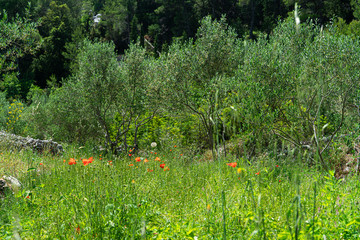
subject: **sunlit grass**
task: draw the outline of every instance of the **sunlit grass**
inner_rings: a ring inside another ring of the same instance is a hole
[[[15,152],[14,151],[4,150],[0,150],[0,177],[4,175],[11,175],[16,177],[24,172],[28,169],[28,164],[23,161],[25,159],[29,158],[33,154],[26,151],[13,153]]]
[[[357,239],[359,235],[359,182],[356,177],[350,178],[345,182],[336,180],[331,175],[319,173],[291,160],[275,162],[270,159],[259,159],[251,163],[243,159],[221,159],[211,162],[201,162],[191,161],[195,158],[182,153],[179,148],[144,152],[120,158],[93,153],[86,150],[69,147],[63,156],[42,155],[24,152],[2,153],[1,158],[2,173],[16,176],[23,182],[23,189],[7,199],[1,206],[3,215],[1,219],[0,232],[5,238],[12,238],[16,222],[13,216],[17,216],[21,227],[18,234],[25,239],[57,238],[98,239],[195,239],[266,239],[322,239],[324,235],[329,239]],[[95,159],[90,163],[84,164],[82,159]],[[68,165],[71,158],[76,159],[76,164]],[[8,165],[12,168],[3,168]]]

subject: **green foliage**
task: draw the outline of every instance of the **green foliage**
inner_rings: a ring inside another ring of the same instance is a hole
[[[6,125],[7,119],[7,117],[9,106],[10,105],[6,98],[6,93],[0,91],[0,129],[4,129]]]
[[[157,7],[154,11],[154,18],[158,20],[153,25],[149,25],[148,34],[155,39],[155,44],[157,49],[161,49],[163,44],[170,44],[174,38],[181,37],[194,36],[195,32],[195,28],[197,24],[195,17],[194,10],[195,0],[179,1],[171,1],[157,0]]]
[[[41,43],[37,29],[38,23],[36,22],[30,22],[29,18],[22,18],[18,16],[10,21],[5,11],[0,13],[0,89],[7,92],[7,97],[17,98],[21,95],[23,95],[26,88],[27,81],[20,81],[19,76],[19,66],[18,64],[20,59],[26,55],[32,55],[37,51]]]
[[[64,82],[62,87],[52,92],[48,100],[46,96],[41,102],[33,102],[33,106],[37,108],[42,108],[42,111],[36,109],[34,123],[40,134],[49,134],[56,139],[63,140],[67,140],[84,142],[93,139],[100,139],[99,132],[102,127],[104,131],[108,131],[109,123],[112,119],[113,109],[108,110],[117,103],[118,89],[120,88],[118,79],[119,75],[119,69],[113,49],[110,44],[102,43],[93,44],[87,40],[83,43],[83,48],[78,57],[78,67],[77,71],[68,81]],[[51,113],[52,118],[46,117]]]
[[[127,8],[130,1],[118,0],[113,1],[106,1],[104,5],[103,13],[101,17],[101,20],[99,24],[100,31],[106,32],[104,38],[109,41],[113,41],[117,46],[125,40],[127,44],[130,42],[129,35],[129,29],[128,27],[130,23]]]
[[[26,54],[34,54],[37,49],[39,45],[39,40],[38,33],[36,29],[37,23],[30,22],[29,19],[25,19],[18,17],[13,20],[14,21],[9,21],[6,12],[2,12],[0,15],[1,16],[0,23],[0,49],[1,53],[0,64],[0,72],[10,71],[16,69],[16,59],[20,58]]]
[[[52,75],[54,75],[59,83],[62,77],[66,77],[69,73],[69,69],[66,68],[68,65],[64,56],[66,42],[70,42],[73,29],[72,18],[70,8],[65,4],[60,4],[54,1],[50,1],[49,9],[46,12],[45,16],[42,17],[41,24],[39,31],[44,40],[40,53],[34,61],[33,64],[35,71],[36,84],[41,87],[46,88],[46,81],[49,80]]]
[[[203,131],[201,128],[201,124],[198,118],[194,115],[173,117],[172,114],[164,115],[166,113],[164,112],[155,116],[142,128],[138,132],[138,147],[141,149],[147,149],[152,142],[157,142],[157,149],[162,149],[166,146],[171,145],[181,144],[183,146],[188,146],[190,151],[194,150],[194,152],[199,153],[204,146],[202,146],[203,142]],[[132,124],[129,129],[128,138],[128,144],[130,145],[133,143],[134,139],[135,126]],[[149,116],[149,112],[148,114],[145,116]]]
[[[0,7],[1,11],[6,10],[6,11],[8,15],[9,19],[14,19],[20,15],[21,17],[25,17],[27,8],[32,7],[34,6],[35,0],[0,0]]]
[[[62,88],[54,89],[50,94],[39,89],[34,89],[30,92],[32,96],[31,101],[31,105],[26,109],[25,116],[28,122],[27,128],[28,134],[36,138],[45,139],[53,139],[57,141],[68,142],[86,143],[87,141],[92,142],[98,142],[101,134],[99,127],[89,113],[83,108],[82,103],[79,97],[77,89],[72,88],[66,84]]]
[[[145,49],[133,43],[128,51],[125,52],[124,58],[120,65],[120,69],[121,73],[119,81],[121,81],[121,92],[118,93],[119,97],[116,108],[118,117],[116,120],[115,125],[114,139],[111,144],[116,146],[121,142],[120,139],[123,139],[123,147],[127,150],[128,140],[127,132],[130,131],[129,134],[133,135],[133,140],[131,145],[136,148],[138,147],[138,134],[140,134],[139,130],[150,121],[156,114],[160,112],[159,106],[161,103],[160,88],[163,84],[155,77],[158,73],[154,71],[158,65],[154,62],[152,58],[147,57]]]
[[[301,59],[300,54],[302,48],[311,37],[311,28],[307,27],[300,33],[301,37],[294,37],[296,34],[295,22],[288,20],[278,26],[268,41],[265,36],[259,37],[258,41],[254,42],[248,41],[244,41],[245,51],[244,61],[237,71],[234,80],[235,84],[234,93],[229,96],[229,101],[233,106],[233,111],[229,110],[230,113],[238,115],[235,119],[239,119],[242,127],[241,130],[252,134],[257,141],[268,141],[265,136],[268,131],[273,128],[276,122],[286,122],[283,112],[285,106],[290,106],[291,98],[295,95],[296,89],[296,77],[298,74],[298,65]]]
[[[323,6],[324,10],[324,15],[329,19],[331,19],[335,17],[340,17],[344,19],[349,22],[353,19],[352,15],[356,16],[355,15],[355,13],[351,5],[353,0],[344,0],[346,1],[338,0],[324,0]]]
[[[18,78],[17,74],[14,72],[12,73],[4,74],[3,76],[3,80],[0,84],[0,88],[7,93],[7,97],[10,98],[18,98],[20,97],[21,87],[20,81]]]
[[[338,18],[335,22],[334,24],[336,28],[336,33],[338,34],[342,34],[347,35],[353,38],[354,39],[358,39],[360,35],[360,20],[355,20],[351,21],[348,25],[342,18]]]
[[[76,68],[76,56],[81,48],[80,43],[86,38],[114,42],[117,54],[123,54],[131,42],[139,39],[142,45],[149,48],[155,55],[168,50],[169,46],[177,39],[184,41],[195,37],[202,18],[209,16],[219,21],[225,14],[228,23],[239,36],[248,36],[252,39],[264,32],[270,35],[279,20],[284,18],[294,7],[295,1],[281,0],[263,0],[259,1],[249,0],[234,1],[230,0],[223,1],[213,0],[203,1],[195,0],[179,1],[147,0],[134,1],[118,0],[114,1],[96,0],[56,0],[19,1],[9,0],[0,0],[0,8],[7,11],[10,21],[16,21],[18,15],[34,21],[42,19],[38,29],[45,40],[40,52],[35,56],[27,55],[25,59],[19,59],[20,65],[19,69],[21,82],[21,97],[25,98],[32,83],[44,88],[48,87],[47,82],[51,76],[55,76],[58,83],[70,75],[72,69]],[[301,7],[301,20],[316,19],[325,26],[333,18],[340,17],[349,23],[357,17],[358,0],[327,0],[315,2],[303,0],[297,2]],[[11,60],[6,67],[14,70],[19,63],[13,64]],[[358,25],[354,21],[349,31],[355,33]],[[101,13],[99,24],[94,22],[94,17]],[[28,36],[27,41],[36,39]]]
[[[311,148],[311,159],[319,155],[323,165],[322,155],[329,146],[322,138],[332,139],[343,127],[351,129],[351,122],[357,118],[356,112],[349,107],[356,99],[359,48],[356,38],[336,34],[339,23],[323,29],[310,21],[300,24],[290,18],[279,23],[270,36],[260,35],[257,41],[240,40],[233,29],[227,25],[224,18],[215,21],[208,16],[201,21],[195,41],[176,41],[170,45],[168,51],[155,58],[144,48],[134,43],[120,60],[116,60],[115,45],[87,40],[81,43],[75,41],[84,37],[84,31],[79,28],[71,45],[67,45],[68,58],[77,56],[73,64],[73,76],[64,82],[62,88],[48,81],[47,85],[53,88],[49,97],[39,95],[40,90],[32,87],[33,102],[27,113],[32,122],[28,130],[35,135],[82,141],[103,139],[106,146],[114,151],[119,147],[124,150],[130,147],[148,146],[153,141],[160,143],[168,141],[177,141],[190,146],[196,144],[198,149],[207,148],[214,149],[229,139],[244,138],[244,146],[252,148],[251,152],[256,155],[258,147],[268,147],[282,139],[290,142],[292,146],[301,149],[304,145]],[[15,75],[4,82],[13,96],[20,91]],[[54,9],[48,12],[49,17],[55,15],[55,9],[67,7],[52,4]],[[160,116],[151,121],[156,115]]]
[[[265,134],[260,138],[260,131],[271,132],[299,147],[316,139],[313,143],[322,153],[329,146],[323,143],[318,144],[317,139],[326,136],[333,136],[343,127],[345,115],[356,117],[356,113],[352,109],[347,107],[354,101],[358,84],[356,80],[359,74],[358,69],[359,65],[358,56],[360,48],[357,42],[349,37],[343,36],[336,36],[330,26],[326,32],[311,23],[305,23],[296,28],[294,20],[288,19],[278,26],[268,40],[264,37],[255,42],[246,42],[244,62],[240,67],[235,78],[238,83],[236,89],[237,94],[233,95],[234,107],[238,112],[242,121],[243,130],[253,132],[258,140],[266,140]],[[325,118],[327,123],[320,124]],[[326,127],[330,128],[323,131]]]
[[[360,4],[359,0],[351,0],[351,6],[353,10],[353,14],[356,19],[360,20]]]
[[[139,129],[154,117],[158,109],[159,100],[157,83],[151,81],[149,65],[145,64],[145,49],[134,44],[126,54],[122,62],[118,62],[114,50],[114,44],[97,42],[93,43],[89,40],[85,40],[82,45],[82,49],[78,55],[77,66],[72,77],[62,84],[63,86],[53,91],[48,98],[44,96],[43,100],[34,99],[32,104],[33,114],[34,132],[46,136],[50,136],[56,139],[85,142],[88,140],[103,141],[106,147],[114,151],[122,142],[125,148],[129,143],[128,139],[132,140],[131,146],[137,145]],[[133,139],[126,135],[131,128]],[[51,113],[51,118],[46,116]]]
[[[57,139],[62,131],[68,133],[62,135],[67,139],[105,139],[105,146],[115,151],[119,146],[123,151],[130,147],[148,146],[153,140],[161,145],[165,141],[181,142],[190,146],[195,144],[198,149],[208,148],[213,149],[231,139],[242,138],[247,152],[242,149],[243,154],[257,154],[263,147],[268,148],[281,139],[287,141],[300,152],[304,145],[311,150],[311,158],[316,162],[317,151],[324,166],[322,155],[330,145],[320,139],[333,138],[343,127],[351,129],[351,123],[357,116],[355,111],[348,106],[356,99],[359,48],[356,40],[346,36],[335,35],[336,27],[330,26],[324,30],[311,22],[298,25],[290,18],[280,23],[270,36],[259,36],[257,41],[240,41],[234,31],[225,22],[225,18],[217,21],[207,17],[202,21],[195,41],[176,41],[170,45],[167,53],[156,59],[148,55],[146,49],[134,43],[119,62],[115,58],[114,45],[86,40],[78,54],[73,76],[67,80],[61,88],[53,92],[44,110],[42,120],[48,113],[53,112],[56,132]],[[77,133],[73,136],[70,130],[75,128]],[[79,119],[86,115],[87,119]]]
[[[197,34],[197,38],[195,42],[181,43],[177,42],[171,45],[167,54],[163,59],[164,69],[166,69],[161,76],[166,85],[162,94],[171,104],[169,109],[184,110],[197,116],[207,136],[207,147],[213,148],[214,141],[215,121],[219,121],[219,115],[223,106],[222,104],[227,92],[232,88],[230,78],[238,65],[241,61],[241,46],[237,41],[235,32],[225,24],[225,17],[218,21],[212,21],[210,17],[206,17],[202,22]]]
[[[13,100],[8,109],[8,116],[6,124],[6,128],[7,132],[15,133],[16,134],[20,134],[21,129],[21,125],[20,125],[22,118],[22,113],[24,109],[23,104],[20,102],[16,100]]]

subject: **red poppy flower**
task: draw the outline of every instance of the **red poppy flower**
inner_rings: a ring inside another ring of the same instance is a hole
[[[133,154],[129,154],[129,157],[133,156],[131,155]]]
[[[38,164],[41,165],[43,165],[43,163]]]
[[[80,231],[80,229],[79,225],[76,229],[76,231],[79,235]]]
[[[68,163],[69,165],[73,165],[76,164],[76,159],[72,158],[71,157]]]
[[[31,199],[30,198],[29,194],[28,196],[26,196],[27,199]]]
[[[279,167],[279,165],[276,165],[276,167]]]
[[[260,171],[254,174],[258,175],[260,174]]]
[[[138,157],[134,159],[137,161],[135,162],[140,162],[142,160],[140,159],[142,158]]]
[[[83,165],[85,166],[92,162],[90,159],[82,159]]]
[[[134,166],[134,164],[130,164],[129,166],[132,167],[130,166]]]
[[[176,148],[176,145],[174,145],[174,148]]]
[[[160,167],[163,168],[165,167],[165,164],[160,164]]]
[[[237,162],[233,162],[231,163],[227,163],[225,164],[234,168],[237,166]]]

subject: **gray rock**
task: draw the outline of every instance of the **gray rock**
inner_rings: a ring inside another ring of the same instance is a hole
[[[59,154],[63,153],[64,150],[61,144],[51,140],[46,140],[34,139],[30,137],[23,137],[8,133],[1,131],[0,132],[0,143],[1,143],[5,144],[20,150],[25,149],[30,149],[34,151],[41,152],[48,150],[49,151],[53,154]]]
[[[0,178],[0,199],[4,199],[7,195],[11,194],[15,194],[13,193],[16,192],[20,189],[22,185],[20,181],[14,177],[12,176],[3,176],[3,178]]]
[[[0,199],[2,199],[6,197],[6,195],[7,195],[12,192],[11,186],[9,185],[5,179],[0,178]]]

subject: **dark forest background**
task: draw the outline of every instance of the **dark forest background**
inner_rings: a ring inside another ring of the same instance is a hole
[[[18,83],[1,84],[2,90],[7,90],[10,97],[25,99],[32,85],[45,88],[52,84],[61,84],[62,79],[68,77],[74,65],[79,46],[85,38],[103,41],[112,41],[115,45],[116,53],[120,58],[131,42],[140,41],[141,45],[152,51],[155,55],[168,49],[169,45],[176,39],[185,40],[189,38],[194,38],[201,19],[209,15],[216,20],[226,15],[227,22],[236,32],[242,38],[256,39],[259,32],[270,34],[279,20],[287,17],[294,9],[295,1],[289,0],[159,0],[59,0],[55,1],[47,0],[0,0],[0,11],[6,11],[8,21],[12,21],[18,16],[38,24],[39,36],[42,42],[35,54],[25,54],[18,58],[17,75]],[[359,0],[327,0],[315,1],[301,0],[297,2],[301,8],[301,21],[312,19],[320,24],[326,24],[334,20],[343,26],[344,31],[359,31],[357,27],[349,29],[348,24],[356,25],[360,14]],[[0,81],[4,82],[4,76],[1,76]]]

